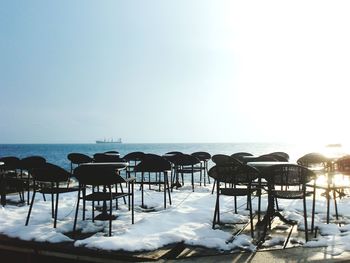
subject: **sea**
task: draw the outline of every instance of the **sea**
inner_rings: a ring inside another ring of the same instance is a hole
[[[36,155],[42,156],[49,162],[70,170],[70,163],[66,155],[74,152],[86,154],[92,157],[96,153],[102,153],[108,151],[118,151],[121,157],[131,152],[138,151],[146,153],[152,153],[162,155],[171,151],[178,151],[189,154],[198,151],[205,151],[212,155],[217,154],[226,154],[230,155],[237,152],[248,152],[254,155],[260,155],[278,151],[285,152],[289,154],[291,162],[295,162],[299,157],[311,152],[319,152],[331,156],[338,156],[345,155],[348,148],[340,144],[328,145],[321,144],[289,143],[109,143],[97,144],[92,143],[88,144],[0,144],[0,157],[13,156],[20,158]]]

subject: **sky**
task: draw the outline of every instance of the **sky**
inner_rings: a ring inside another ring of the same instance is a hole
[[[48,1],[0,0],[0,143],[93,143],[97,139],[121,137],[125,143],[240,142],[312,142],[329,143],[350,142],[349,114],[350,60],[350,1],[254,1],[190,0],[168,1],[157,0],[103,1],[76,0]]]

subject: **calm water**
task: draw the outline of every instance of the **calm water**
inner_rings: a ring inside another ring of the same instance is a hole
[[[33,155],[39,155],[44,157],[47,161],[68,169],[70,164],[66,156],[72,152],[77,152],[86,154],[90,156],[98,152],[103,152],[113,150],[120,152],[121,156],[134,151],[141,151],[147,153],[163,154],[170,151],[180,151],[186,153],[191,153],[197,151],[206,151],[213,155],[221,153],[224,154],[230,154],[241,151],[249,152],[255,155],[259,155],[277,151],[282,151],[287,152],[290,156],[290,160],[294,161],[303,155],[307,153],[316,151],[321,152],[340,152],[344,150],[340,148],[327,148],[323,146],[300,144],[302,145],[275,143],[208,143],[162,144],[121,144],[0,144],[0,157],[7,156],[16,156],[21,158]]]

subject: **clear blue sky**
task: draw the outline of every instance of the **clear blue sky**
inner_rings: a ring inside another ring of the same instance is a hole
[[[96,139],[121,137],[126,142],[281,142],[309,140],[327,143],[349,141],[350,131],[348,122],[350,82],[350,4],[346,1],[229,1],[190,0],[170,1],[13,1],[0,0],[0,84],[1,102],[0,143],[31,143],[92,142]]]

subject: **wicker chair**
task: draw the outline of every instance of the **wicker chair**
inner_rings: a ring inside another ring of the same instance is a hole
[[[288,154],[284,152],[273,152],[268,155],[278,156],[276,157],[281,157],[284,158],[280,160],[285,161],[289,161],[289,154]]]
[[[133,174],[134,174],[136,178],[136,175],[134,171],[134,167],[135,168],[137,164],[141,162],[145,155],[143,152],[138,152],[132,152],[125,155],[122,159],[123,159],[128,162],[128,167],[127,165],[126,171],[127,177],[130,177],[132,173]]]
[[[106,163],[115,162],[119,162],[126,161],[122,159],[119,154],[107,153],[95,153],[93,156],[93,161],[97,163]]]
[[[310,181],[314,180],[316,175],[312,171],[307,168],[303,166],[292,164],[278,164],[268,167],[264,172],[265,178],[268,183],[269,199],[269,205],[267,215],[269,218],[269,226],[272,219],[275,215],[279,215],[282,220],[284,218],[272,207],[275,199],[303,199],[304,226],[305,224],[305,240],[308,241],[307,209],[306,206],[306,197],[315,192],[311,191],[307,191],[307,185]],[[294,223],[296,222],[286,221],[288,223]]]
[[[232,153],[231,157],[235,157],[234,158],[239,160],[242,161],[243,161],[243,157],[246,156],[252,156],[254,155],[248,152],[237,152],[233,154]]]
[[[222,154],[217,154],[212,156],[212,161],[217,165],[222,165],[226,166],[226,165],[230,164],[238,166],[242,164],[242,162],[236,158],[228,155]],[[214,193],[215,185],[216,185],[216,181],[214,178],[214,181],[212,189],[212,194]]]
[[[12,156],[7,156],[9,157],[4,157],[0,158],[0,162],[3,162],[4,164],[5,165],[1,166],[2,172],[0,170],[1,179],[1,183],[0,181],[1,188],[0,192],[3,197],[1,201],[4,206],[6,203],[6,193],[9,189],[13,189],[17,191],[19,195],[21,203],[25,201],[24,195],[24,191],[26,188],[26,186],[25,182],[22,177],[22,173],[19,172],[21,168],[20,161],[20,159],[16,157]]]
[[[30,190],[32,179],[32,178],[31,174],[33,169],[41,168],[42,167],[46,164],[46,160],[44,157],[38,156],[31,156],[21,159],[21,164],[20,162],[22,176],[24,176],[23,174],[26,170],[27,174],[26,182],[27,186],[27,203],[29,206],[30,194]],[[45,196],[43,193],[43,195],[45,201]]]
[[[184,175],[190,175],[191,179],[192,191],[194,191],[194,177],[195,173],[200,173],[201,175],[202,170],[201,161],[196,157],[191,155],[185,154],[175,154],[173,158],[172,157],[172,162],[174,165],[174,173],[172,179],[172,185],[177,185],[179,180],[179,176],[181,175],[182,183],[183,186],[184,184]],[[173,182],[176,180],[177,183]]]
[[[197,158],[201,161],[201,171],[202,169],[200,176],[200,184],[201,186],[202,179],[202,175],[203,173],[204,185],[205,187],[206,185],[206,175],[207,177],[209,185],[210,183],[210,178],[208,174],[208,163],[211,158],[211,154],[207,153],[209,152],[204,152],[202,151],[200,152],[195,152],[191,154],[193,156]]]
[[[74,170],[74,175],[79,182],[79,189],[77,199],[77,203],[73,228],[74,233],[76,231],[76,227],[80,200],[83,199],[83,220],[85,220],[85,201],[92,201],[92,221],[96,220],[109,221],[109,236],[112,236],[112,221],[116,218],[112,213],[112,200],[117,200],[121,198],[129,197],[129,202],[128,206],[132,213],[131,220],[133,225],[134,221],[134,178],[129,178],[125,179],[119,175],[119,169],[126,168],[121,165],[117,166],[108,164],[91,164],[87,165],[81,165]],[[103,202],[103,212],[95,217],[94,210],[94,201]],[[128,183],[128,192],[123,191],[119,192],[117,190],[117,185],[121,185],[123,182]],[[92,191],[90,194],[86,194],[86,190],[87,186],[91,186]],[[107,201],[109,201],[109,213],[107,213]],[[116,187],[114,192],[112,188],[114,184]]]
[[[78,166],[84,163],[89,163],[93,161],[93,160],[90,156],[80,153],[71,153],[67,155],[68,160],[71,162],[70,168],[71,166],[71,173],[73,173],[74,165],[77,166]]]
[[[62,183],[67,183],[69,179],[71,174],[62,168],[50,163],[46,163],[39,167],[31,169],[31,174],[33,181],[33,193],[25,225],[28,225],[33,205],[34,205],[35,196],[37,192],[44,194],[51,194],[51,213],[54,220],[54,228],[56,228],[57,222],[58,203],[59,199],[59,194],[70,192],[79,190],[76,188],[68,188],[66,185],[62,187]]]
[[[163,184],[164,198],[164,209],[166,209],[167,199],[167,194],[168,192],[169,204],[172,205],[171,198],[169,182],[168,173],[171,169],[171,163],[167,160],[159,155],[151,154],[145,154],[142,160],[134,169],[134,173],[141,173],[141,179],[140,183],[141,187],[141,197],[142,207],[145,208],[144,199],[144,184],[154,184],[159,186],[159,189]],[[149,173],[155,176],[149,176],[148,182],[145,177],[145,173]]]
[[[306,167],[313,171],[316,175],[316,177],[312,184],[309,185],[314,188],[313,209],[313,214],[312,223],[311,225],[313,231],[314,227],[314,218],[315,210],[316,194],[316,190],[319,189],[326,191],[324,195],[326,197],[327,205],[327,225],[330,221],[330,204],[331,194],[333,194],[334,205],[335,209],[336,219],[338,219],[338,212],[336,196],[336,192],[339,188],[333,188],[332,186],[333,172],[333,168],[329,159],[321,154],[317,153],[308,153],[297,160],[298,164]],[[324,176],[327,180],[327,185],[322,185],[318,184],[316,179],[321,176]]]
[[[254,168],[247,165],[241,164],[237,165],[228,163],[223,165],[217,165],[213,167],[209,170],[209,176],[213,178],[216,182],[216,201],[214,213],[213,224],[212,226],[214,230],[216,224],[220,224],[220,195],[234,196],[236,201],[236,196],[247,196],[247,200],[249,209],[250,220],[251,230],[251,236],[254,237],[253,216],[252,206],[251,199],[251,195],[258,189],[251,185],[253,181],[258,178],[259,172]],[[237,215],[237,202],[235,202],[235,212]]]

